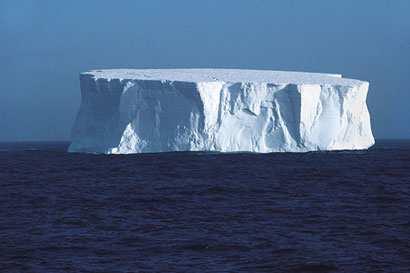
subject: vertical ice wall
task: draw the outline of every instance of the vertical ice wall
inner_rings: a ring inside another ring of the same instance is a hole
[[[143,79],[99,78],[91,74],[84,74],[80,76],[82,100],[81,105],[72,133],[72,143],[69,150],[74,152],[122,153],[159,152],[172,151],[271,152],[287,151],[294,152],[347,149],[366,149],[374,143],[370,125],[370,119],[366,104],[368,83],[360,81],[348,85],[325,83],[275,83],[264,81],[228,81],[223,79],[189,81],[142,78]]]

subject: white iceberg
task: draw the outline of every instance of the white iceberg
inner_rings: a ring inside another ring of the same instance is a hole
[[[374,144],[366,100],[369,84],[365,81],[347,79],[335,74],[229,69],[114,69],[85,72],[80,75],[82,102],[72,132],[72,142],[69,148],[69,152],[82,152],[115,154],[182,151],[256,152],[260,153],[277,152],[301,152],[323,150],[366,149]]]

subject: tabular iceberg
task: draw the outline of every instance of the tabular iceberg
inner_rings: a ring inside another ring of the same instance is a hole
[[[82,152],[116,154],[179,151],[262,152],[301,152],[323,150],[366,149],[374,144],[366,101],[369,82],[343,78],[342,75],[295,72],[229,69],[113,69],[91,71],[80,74],[82,102],[72,132],[72,142],[69,148],[69,152]]]

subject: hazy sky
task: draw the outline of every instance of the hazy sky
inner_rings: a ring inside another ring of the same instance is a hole
[[[0,0],[0,141],[29,140],[67,140],[80,102],[78,73],[89,69],[106,68],[223,67],[341,73],[346,76],[370,81],[368,102],[376,138],[410,138],[410,0],[367,0],[320,1],[224,0],[146,0],[113,0],[109,1],[95,0],[62,1],[50,0]]]

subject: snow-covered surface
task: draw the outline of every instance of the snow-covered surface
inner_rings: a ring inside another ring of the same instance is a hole
[[[299,152],[320,150],[365,149],[374,144],[366,101],[369,82],[343,78],[337,74],[332,74],[255,70],[223,69],[147,69],[141,70],[121,69],[87,71],[80,75],[82,98],[82,102],[72,134],[72,143],[68,150],[72,152],[127,153],[180,151],[263,152]]]
[[[164,80],[190,82],[208,82],[212,81],[235,82],[259,82],[281,84],[287,84],[292,83],[299,84],[303,83],[308,84],[331,84],[354,85],[361,81],[350,79],[345,79],[339,74],[313,73],[302,72],[284,71],[256,70],[234,69],[107,69],[105,70],[94,70],[87,72],[81,74],[86,75],[91,75],[97,79],[122,79],[135,80]]]

